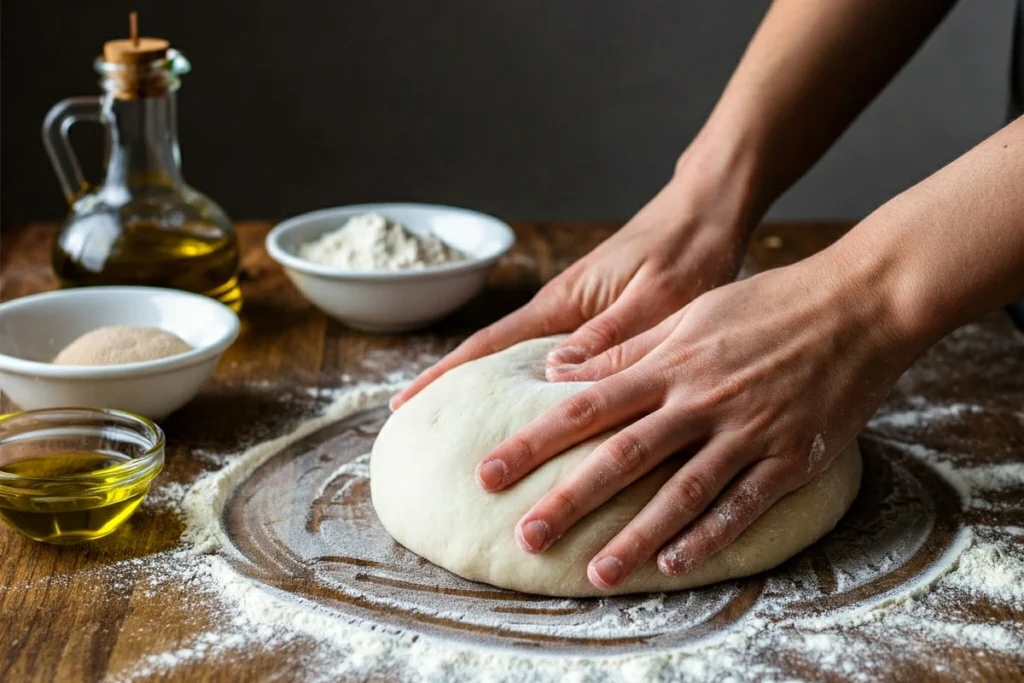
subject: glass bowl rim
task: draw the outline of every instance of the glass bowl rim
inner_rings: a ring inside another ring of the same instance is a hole
[[[69,406],[64,407],[17,411],[0,415],[0,427],[9,426],[11,422],[20,419],[64,413],[81,418],[116,418],[127,421],[131,427],[144,436],[149,444],[144,453],[127,461],[90,473],[72,475],[41,477],[5,472],[0,468],[0,490],[19,481],[38,483],[42,482],[75,485],[102,484],[112,475],[119,477],[119,485],[124,485],[156,475],[163,466],[166,441],[163,429],[147,418],[124,410]],[[30,434],[39,428],[28,428],[23,434]]]

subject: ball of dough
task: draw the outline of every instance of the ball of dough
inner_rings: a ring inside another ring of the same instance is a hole
[[[586,579],[588,561],[631,520],[679,466],[679,460],[667,460],[575,525],[547,551],[537,555],[524,552],[514,540],[514,525],[533,505],[614,431],[589,440],[551,459],[515,485],[499,493],[486,493],[475,483],[474,470],[483,456],[534,418],[591,383],[548,383],[544,378],[545,356],[561,338],[531,340],[449,371],[394,413],[386,422],[374,444],[370,464],[372,501],[383,526],[403,546],[461,577],[523,592],[572,597],[684,589],[754,574],[777,566],[831,530],[854,500],[860,484],[862,458],[854,441],[814,480],[781,499],[734,542],[689,573],[669,577],[659,572],[653,559],[612,592],[600,591]]]
[[[53,360],[53,364],[89,366],[114,365],[142,362],[184,353],[192,350],[191,346],[174,334],[155,327],[133,326],[107,326],[90,331],[79,337],[63,349]]]

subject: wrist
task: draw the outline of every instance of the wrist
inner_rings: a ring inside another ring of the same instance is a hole
[[[738,138],[714,134],[703,130],[677,160],[669,186],[671,190],[686,196],[704,221],[716,224],[719,228],[730,232],[744,244],[763,217],[768,207],[761,199],[759,189],[758,158],[753,146]]]
[[[814,257],[820,274],[835,295],[835,305],[849,312],[856,324],[874,340],[875,351],[904,368],[942,336],[944,328],[934,310],[922,304],[922,300],[914,293],[917,287],[913,273],[913,265],[896,239],[890,243],[871,223],[870,217],[837,242]]]

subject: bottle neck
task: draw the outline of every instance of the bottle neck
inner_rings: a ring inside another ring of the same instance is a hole
[[[105,115],[107,119],[107,163],[105,185],[108,190],[119,187],[130,188],[161,186],[179,186],[184,183],[181,171],[181,163],[176,124],[176,104],[174,90],[168,90],[165,94],[131,99],[121,99],[110,93],[106,98]]]

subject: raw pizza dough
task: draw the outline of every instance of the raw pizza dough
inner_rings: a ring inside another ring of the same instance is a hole
[[[677,459],[666,461],[574,526],[546,552],[538,555],[523,552],[514,539],[515,524],[537,500],[612,433],[598,436],[550,460],[515,485],[500,493],[487,493],[478,487],[473,474],[478,463],[489,451],[540,414],[590,383],[549,383],[543,378],[545,357],[560,338],[525,341],[503,352],[462,365],[439,378],[390,417],[374,443],[370,465],[372,502],[384,527],[399,543],[423,557],[464,578],[524,592],[571,597],[607,595],[589,583],[586,572],[588,562],[647,502],[680,465]],[[830,531],[852,503],[860,484],[862,463],[854,441],[816,479],[781,499],[733,543],[687,574],[668,577],[658,571],[653,559],[611,593],[626,593],[685,589],[752,574],[777,566]]]

